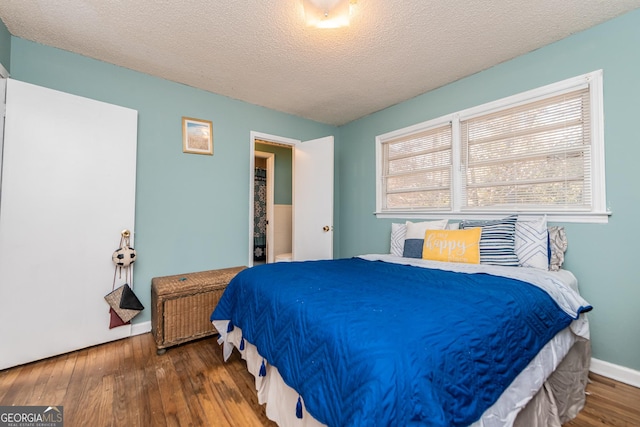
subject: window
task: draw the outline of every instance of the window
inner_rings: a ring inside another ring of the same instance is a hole
[[[546,213],[556,220],[594,222],[607,222],[608,216],[605,206],[604,181],[604,148],[602,132],[602,72],[598,71],[459,112],[377,137],[377,215],[385,217],[454,217],[503,215],[507,213],[534,214]]]
[[[433,209],[451,209],[451,185],[452,141],[451,122],[387,140],[383,145],[383,185],[385,189],[385,208],[389,210],[401,210],[423,209],[426,205]]]

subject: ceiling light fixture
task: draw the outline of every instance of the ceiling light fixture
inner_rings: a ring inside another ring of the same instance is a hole
[[[302,0],[307,25],[319,28],[336,28],[349,26],[350,18],[354,4],[356,4],[357,0]]]

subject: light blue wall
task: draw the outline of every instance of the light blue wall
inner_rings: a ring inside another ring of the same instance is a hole
[[[259,151],[273,153],[275,154],[274,163],[274,204],[291,205],[292,201],[292,149],[290,148],[257,143],[254,150]]]
[[[94,60],[75,54],[12,37],[11,61],[13,78],[23,81],[138,110],[138,134],[135,245],[138,255],[135,267],[134,279],[136,292],[147,308],[134,322],[148,321],[150,317],[150,284],[152,277],[247,264],[248,256],[249,204],[250,130],[302,140],[337,134],[337,128],[292,116]],[[214,135],[214,156],[182,154],[181,116],[212,120]],[[118,242],[118,236],[114,236],[114,250]],[[108,281],[113,278],[95,278]]]
[[[10,65],[11,43],[11,36],[8,30],[2,21],[0,19],[0,64],[8,71],[10,71]]]
[[[637,215],[640,210],[640,169],[637,162],[640,157],[640,132],[638,128],[640,89],[640,14],[638,10],[538,50],[346,125],[340,129],[340,142],[335,149],[341,182],[339,198],[341,231],[338,237],[339,254],[343,257],[372,252],[389,252],[390,220],[377,219],[373,214],[375,207],[375,136],[387,132],[490,101],[599,69],[604,70],[604,97],[607,193],[608,205],[613,212],[608,225],[565,224],[569,242],[565,266],[577,276],[582,293],[595,308],[590,314],[593,357],[640,371],[640,281],[636,246],[639,236]]]
[[[425,120],[598,69],[604,69],[607,200],[613,214],[607,225],[566,224],[570,245],[565,266],[579,278],[582,293],[596,307],[590,315],[594,357],[640,371],[640,309],[640,279],[636,279],[634,243],[638,235],[634,214],[640,210],[640,169],[636,165],[640,152],[637,125],[640,65],[640,11],[635,11],[602,25],[352,123],[338,129],[255,106],[12,37],[9,57],[13,78],[139,110],[136,222],[136,249],[140,252],[134,279],[144,304],[150,307],[148,289],[152,277],[243,264],[248,254],[248,220],[249,134],[251,130],[303,140],[336,134],[336,182],[335,255],[345,257],[362,253],[387,252],[391,220],[375,219],[375,136]],[[213,157],[181,154],[181,115],[213,120],[215,153]],[[7,47],[0,25],[0,56]],[[149,319],[149,309],[136,319],[137,323]]]

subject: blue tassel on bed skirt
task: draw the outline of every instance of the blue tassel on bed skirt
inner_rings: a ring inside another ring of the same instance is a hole
[[[242,337],[239,348],[240,351],[243,351],[245,347],[245,341],[243,337]]]
[[[303,417],[302,409],[302,405],[300,396],[299,396],[297,401],[296,408],[296,416],[298,419],[302,419]]]
[[[266,371],[265,360],[263,359],[260,369],[259,374],[260,377],[265,377],[266,375]]]
[[[229,332],[233,331],[234,327],[232,323],[230,321],[228,324],[227,333],[231,333]]]

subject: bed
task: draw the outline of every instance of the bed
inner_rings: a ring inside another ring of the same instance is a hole
[[[506,425],[557,426],[574,417],[583,405],[590,355],[588,322],[584,313],[592,308],[579,294],[576,279],[570,272],[414,259],[393,255],[369,255],[347,259],[268,264],[247,269],[233,279],[210,318],[220,334],[225,360],[235,348],[247,362],[248,369],[255,377],[259,403],[266,403],[267,416],[282,426],[367,425],[502,426]]]

